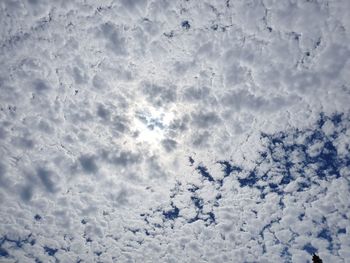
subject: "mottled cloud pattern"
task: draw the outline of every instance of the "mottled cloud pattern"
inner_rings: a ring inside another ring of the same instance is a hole
[[[349,262],[350,254],[350,182],[350,77],[350,18],[350,1],[308,0],[259,1],[227,0],[206,1],[184,0],[124,0],[80,1],[2,0],[0,7],[0,262],[310,262],[315,253],[325,262]]]

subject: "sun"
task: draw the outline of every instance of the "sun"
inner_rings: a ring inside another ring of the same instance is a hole
[[[152,106],[146,105],[141,106],[143,107],[139,107],[135,110],[134,119],[134,128],[137,134],[136,139],[139,142],[148,144],[155,147],[158,147],[161,141],[165,138],[167,133],[169,130],[169,126],[174,118],[174,114],[171,110],[161,107],[157,108]]]

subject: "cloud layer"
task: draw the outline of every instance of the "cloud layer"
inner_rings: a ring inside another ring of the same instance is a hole
[[[348,0],[330,1],[198,1],[134,0],[102,1],[6,1],[0,4],[0,211],[0,261],[11,262],[309,262],[313,253],[317,253],[326,262],[345,262],[349,257],[349,138],[350,134],[349,43],[350,22],[347,13],[350,8]]]

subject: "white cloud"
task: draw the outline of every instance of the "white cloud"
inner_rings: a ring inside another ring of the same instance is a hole
[[[237,262],[251,261],[268,262],[307,262],[315,252],[326,262],[342,261],[348,257],[349,245],[347,220],[349,187],[347,180],[349,173],[349,49],[345,43],[349,43],[348,1],[160,1],[146,0],[51,2],[29,1],[2,1],[0,7],[0,142],[0,261],[70,262],[74,261],[133,262],[226,262],[234,258]]]

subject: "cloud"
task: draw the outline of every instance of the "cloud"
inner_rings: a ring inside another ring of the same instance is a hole
[[[79,159],[79,161],[84,171],[88,173],[96,173],[98,171],[98,167],[96,163],[96,158],[95,156],[87,155],[82,155]]]
[[[175,102],[177,98],[176,93],[176,88],[174,87],[165,87],[159,86],[155,84],[149,83],[143,83],[141,84],[142,88],[141,88],[143,93],[152,104],[156,106],[162,106],[172,102]]]
[[[0,23],[0,138],[0,261],[73,262],[140,262],[227,262],[233,259],[238,262],[307,262],[315,252],[326,262],[340,262],[349,257],[348,231],[349,161],[349,47],[349,30],[348,1],[185,1],[123,0],[114,2],[106,1],[58,1],[50,3],[42,1],[2,1]]]
[[[53,193],[57,191],[55,183],[53,179],[54,176],[52,171],[49,170],[41,167],[38,167],[37,170],[37,175],[39,178],[46,191]]]
[[[170,152],[174,150],[174,148],[175,150],[177,146],[177,142],[175,140],[169,139],[165,139],[163,140],[162,141],[162,145],[166,150],[166,151]]]
[[[127,55],[127,49],[125,39],[122,34],[123,34],[120,28],[116,26],[111,23],[105,23],[100,26],[100,34],[105,38],[106,42],[106,48],[111,51],[116,55],[119,56],[123,56]],[[75,76],[77,75],[76,73]]]
[[[209,128],[214,126],[220,123],[221,121],[217,114],[214,112],[200,112],[192,115],[192,123],[196,126],[200,128]]]

